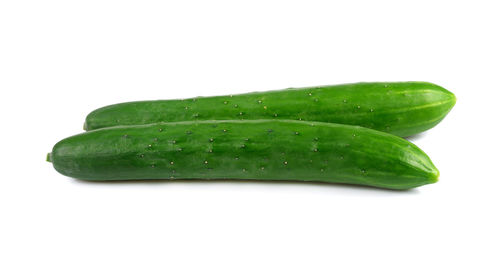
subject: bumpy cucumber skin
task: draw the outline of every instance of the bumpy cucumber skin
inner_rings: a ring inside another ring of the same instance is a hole
[[[362,83],[282,90],[278,91],[260,92],[229,96],[204,97],[180,100],[164,100],[121,103],[104,107],[91,112],[86,118],[84,129],[89,130],[120,125],[133,125],[165,122],[207,120],[234,120],[279,119],[313,121],[357,125],[382,131],[404,137],[419,133],[435,126],[442,120],[455,104],[456,100],[453,94],[440,86],[426,82],[376,82],[374,83]]]
[[[393,189],[407,189],[436,182],[439,175],[438,171],[426,154],[413,144],[396,136],[362,127],[327,123],[278,120],[254,120],[250,121],[208,121],[165,123],[104,128],[66,138],[55,145],[50,157],[56,170],[64,175],[85,180],[132,180],[155,179],[220,179],[309,181],[356,184]]]

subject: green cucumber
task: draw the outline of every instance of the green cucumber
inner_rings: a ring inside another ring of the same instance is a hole
[[[220,179],[309,181],[356,184],[393,189],[407,189],[436,182],[439,174],[427,155],[413,144],[397,136],[362,127],[329,123],[279,120],[253,120],[247,121],[205,121],[162,123],[113,127],[100,129],[67,138],[57,143],[47,158],[61,174],[83,180],[133,180],[156,179]]]
[[[120,125],[134,125],[164,122],[207,120],[234,120],[279,119],[313,121],[357,125],[386,132],[403,137],[412,135],[432,128],[442,120],[455,104],[456,99],[452,93],[437,85],[425,82],[395,82],[389,83],[378,82],[374,83],[362,83],[282,90],[278,91],[260,92],[236,95],[209,97],[203,97],[180,100],[164,100],[121,103],[104,107],[91,112],[86,118],[84,129],[89,130]]]

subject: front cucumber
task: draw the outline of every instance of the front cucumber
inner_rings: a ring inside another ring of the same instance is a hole
[[[386,132],[403,137],[415,134],[431,128],[438,124],[454,106],[456,99],[452,93],[437,85],[425,82],[395,82],[389,83],[377,82],[375,83],[362,83],[282,90],[265,92],[259,92],[237,95],[195,98],[182,100],[167,100],[132,102],[117,104],[104,107],[91,112],[86,118],[84,129],[89,130],[120,125],[133,125],[166,122],[207,120],[254,120],[258,119],[318,121],[323,122],[357,125]]]
[[[165,123],[105,128],[73,136],[58,142],[49,156],[56,170],[64,175],[85,180],[131,180],[154,179],[230,179],[311,181],[355,184],[394,189],[407,189],[436,182],[439,173],[427,155],[410,142],[392,135],[361,127],[317,122],[306,122],[279,120],[255,120],[253,121],[208,121]]]

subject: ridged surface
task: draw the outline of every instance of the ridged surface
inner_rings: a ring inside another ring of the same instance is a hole
[[[230,96],[203,97],[180,100],[166,100],[131,102],[107,106],[94,111],[87,116],[84,126],[86,130],[121,125],[147,124],[159,122],[191,121],[202,120],[233,120],[237,119],[252,120],[261,119],[318,121],[323,122],[357,125],[382,131],[401,136],[409,136],[432,128],[442,120],[455,104],[455,97],[452,93],[437,85],[425,82],[395,82],[389,83],[378,82],[374,83],[359,83],[342,85],[280,90],[279,91],[259,92]]]
[[[357,184],[396,189],[407,189],[437,181],[438,172],[426,154],[408,141],[392,135],[361,127],[317,122],[310,122],[266,120],[254,121],[209,121],[165,123],[131,126],[122,126],[100,129],[64,139],[55,145],[50,157],[56,170],[67,176],[89,180],[185,179],[235,179],[312,181]]]

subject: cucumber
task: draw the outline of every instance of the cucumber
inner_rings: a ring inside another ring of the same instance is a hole
[[[313,121],[357,125],[386,132],[403,137],[412,135],[432,128],[442,120],[455,104],[456,99],[452,93],[437,85],[425,82],[395,82],[389,83],[378,82],[374,83],[362,83],[282,90],[278,91],[247,93],[249,94],[196,98],[180,100],[166,100],[131,102],[112,105],[95,110],[86,117],[84,129],[89,130],[120,125],[135,125],[162,122],[191,121],[202,120],[234,120],[279,119]]]
[[[394,189],[408,189],[437,181],[439,173],[427,155],[413,144],[399,137],[363,127],[328,123],[279,120],[232,120],[228,121],[205,121],[162,123],[113,127],[100,129],[67,138],[57,143],[48,157],[57,171],[64,175],[85,180],[134,180],[157,179],[221,179],[310,181],[355,184]]]

